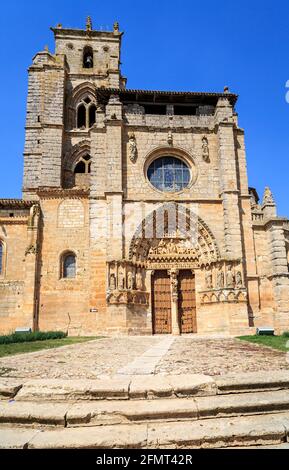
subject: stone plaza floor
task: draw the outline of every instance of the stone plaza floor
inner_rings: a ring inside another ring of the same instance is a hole
[[[32,378],[92,379],[98,377],[117,375],[158,374],[181,374],[192,373],[216,376],[231,373],[278,370],[282,369],[289,370],[289,364],[286,360],[286,353],[262,346],[228,337],[200,337],[193,335],[188,335],[179,337],[165,335],[153,336],[107,337],[80,344],[76,344],[53,349],[4,357],[0,359],[0,373],[3,377]]]

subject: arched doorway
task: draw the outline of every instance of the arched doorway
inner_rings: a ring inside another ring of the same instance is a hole
[[[135,234],[131,242],[129,256],[131,261],[135,264],[144,266],[146,271],[151,277],[151,295],[150,304],[152,316],[152,331],[156,334],[168,334],[193,333],[197,332],[196,299],[195,271],[216,261],[220,258],[215,240],[208,226],[195,214],[189,214],[186,208],[173,204],[173,211],[165,204],[145,218]]]

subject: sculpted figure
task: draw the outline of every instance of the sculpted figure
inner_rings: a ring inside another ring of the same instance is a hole
[[[212,273],[209,269],[206,273],[205,277],[206,287],[208,289],[214,288],[213,287],[213,278]]]
[[[137,290],[142,290],[143,286],[142,274],[140,269],[138,269],[136,276],[136,286]]]
[[[115,274],[111,273],[113,274],[110,274],[110,288],[111,290],[115,290],[116,288],[116,283]]]
[[[137,147],[134,133],[132,132],[130,133],[129,134],[129,157],[132,162],[136,162],[135,161],[137,157]]]
[[[242,275],[241,271],[237,271],[236,274],[236,287],[242,287],[243,285]]]
[[[204,136],[202,139],[202,152],[203,160],[207,162],[209,162],[209,150],[208,141],[206,137]]]
[[[119,269],[118,274],[118,290],[119,288],[121,290],[125,288],[125,281],[124,274],[122,269]]]
[[[132,290],[134,286],[134,277],[132,271],[129,271],[127,277],[127,288],[130,290]]]
[[[235,287],[234,286],[234,275],[232,271],[232,267],[230,266],[229,265],[228,270],[226,276],[226,287],[231,288]]]
[[[217,288],[223,288],[224,286],[224,274],[222,270],[219,270],[217,276]]]

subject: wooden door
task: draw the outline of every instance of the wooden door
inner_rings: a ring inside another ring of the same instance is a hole
[[[179,277],[178,307],[178,311],[180,323],[180,329],[181,333],[197,333],[196,316],[196,310],[195,287],[195,278],[191,270],[179,270]]]
[[[153,328],[153,334],[164,334],[171,333],[171,295],[170,278],[166,271],[161,270],[155,272],[152,278],[152,306]]]

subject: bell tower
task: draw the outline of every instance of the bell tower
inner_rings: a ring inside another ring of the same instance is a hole
[[[119,29],[119,24],[115,21],[112,31],[98,31],[93,29],[92,20],[88,16],[85,29],[63,28],[60,23],[52,29],[55,39],[55,53],[50,52],[47,47],[34,56],[32,64],[29,68],[29,73],[24,161],[23,196],[27,199],[37,199],[36,190],[41,187],[60,188],[62,181],[62,162],[67,142],[67,116],[69,112],[69,100],[73,90],[85,83],[87,87],[93,89],[101,87],[108,88],[125,88],[126,80],[121,74],[120,67],[120,57],[122,33]]]

